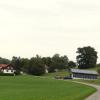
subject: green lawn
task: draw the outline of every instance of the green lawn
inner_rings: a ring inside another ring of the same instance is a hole
[[[76,80],[76,81],[88,83],[99,85],[100,85],[100,78],[99,78],[95,80]]]
[[[44,76],[50,78],[54,78],[56,76],[62,76],[63,77],[69,75],[69,73],[68,72],[64,70],[59,70],[61,71],[50,73],[44,74]]]
[[[75,83],[73,83],[69,81],[55,80],[51,79],[47,79],[38,77],[30,76],[18,76],[12,77],[13,76],[9,77],[0,77],[0,100],[84,100],[85,97],[89,95],[95,91],[96,91],[95,89],[87,86]]]

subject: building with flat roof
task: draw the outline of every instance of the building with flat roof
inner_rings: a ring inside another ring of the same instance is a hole
[[[70,69],[71,78],[74,79],[97,79],[98,77],[98,73],[95,71],[86,70],[76,69]]]

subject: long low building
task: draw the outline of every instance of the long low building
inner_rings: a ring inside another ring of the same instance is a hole
[[[76,69],[72,69],[70,70],[71,74],[71,78],[74,79],[97,79],[98,77],[98,73],[96,71],[84,70]]]

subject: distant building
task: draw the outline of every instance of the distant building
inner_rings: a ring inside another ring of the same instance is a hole
[[[76,69],[72,69],[70,70],[71,74],[71,78],[74,79],[97,79],[98,77],[98,73],[96,71],[84,70]]]
[[[9,63],[9,65],[5,64],[0,64],[0,72],[6,74],[14,74],[15,70],[13,68]]]

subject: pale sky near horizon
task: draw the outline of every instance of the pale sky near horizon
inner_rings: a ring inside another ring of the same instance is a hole
[[[27,57],[29,58],[38,54],[42,56],[52,56],[53,54],[58,53],[62,55],[66,55],[68,56],[70,60],[75,60],[76,56],[76,52],[78,47],[89,46],[91,46],[95,48],[98,53],[99,58],[98,62],[100,63],[100,1],[98,0],[0,0],[0,55],[1,57],[12,58],[10,57],[15,56]]]

